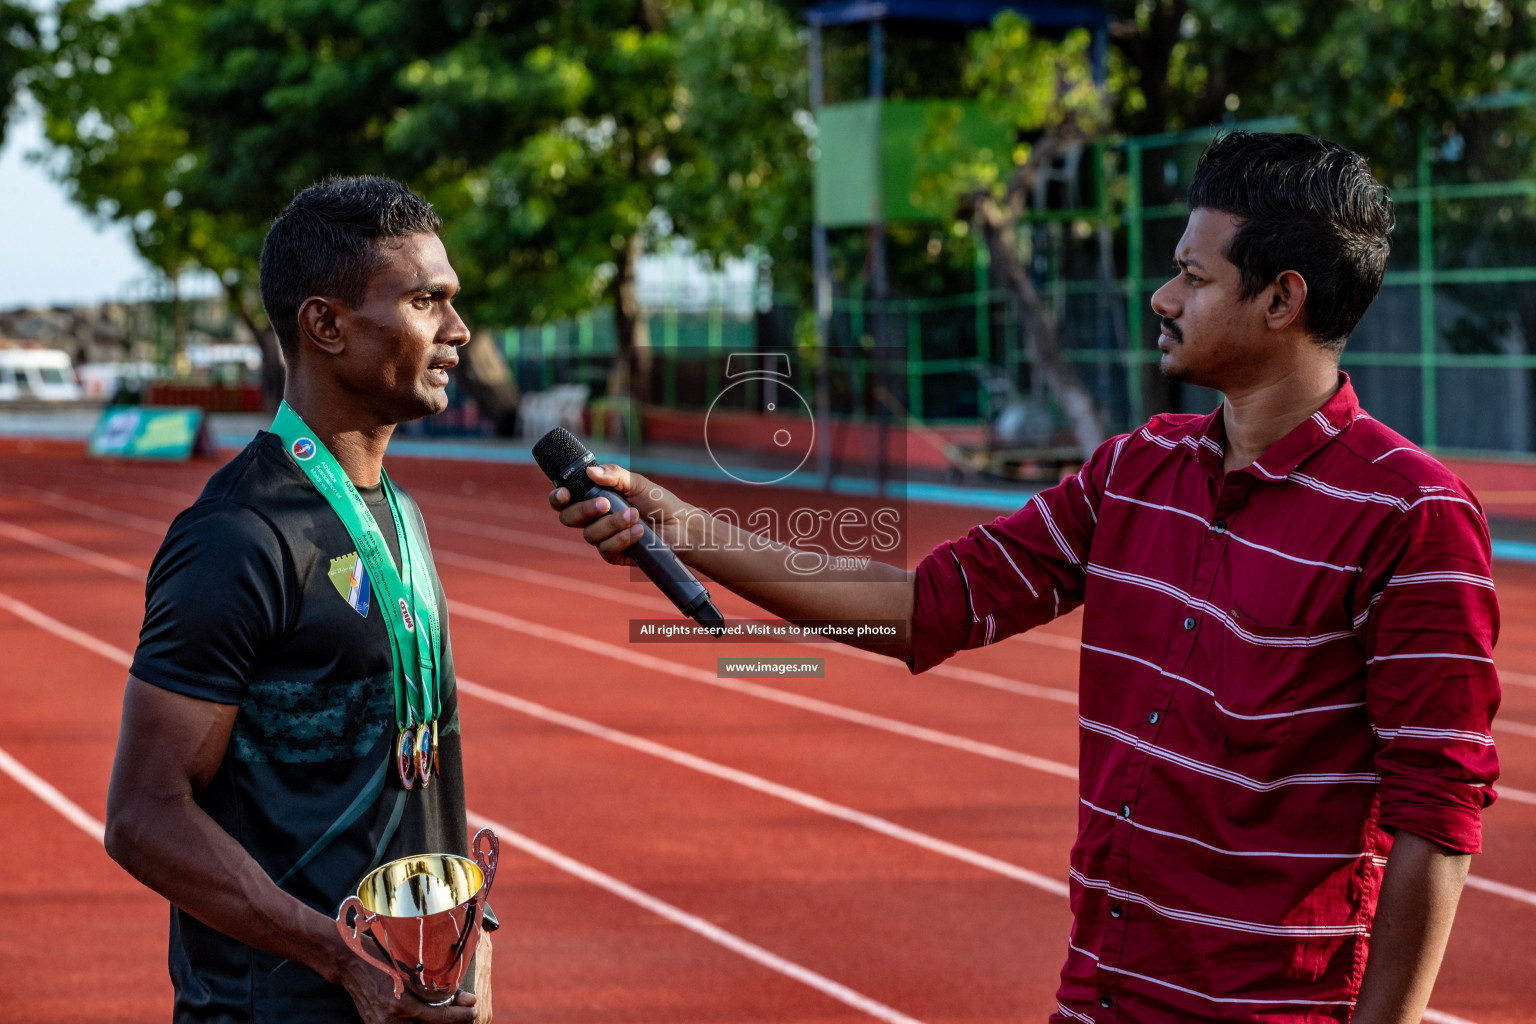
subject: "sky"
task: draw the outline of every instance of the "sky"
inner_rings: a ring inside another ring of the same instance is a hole
[[[12,119],[0,157],[0,274],[0,311],[26,306],[91,304],[105,300],[144,296],[152,281],[151,269],[135,252],[124,227],[97,228],[41,167],[24,159],[25,153],[43,148],[40,123],[34,111],[24,108]]]

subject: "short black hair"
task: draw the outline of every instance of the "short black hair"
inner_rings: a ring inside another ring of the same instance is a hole
[[[259,278],[263,304],[287,360],[294,359],[299,339],[297,316],[300,306],[311,296],[331,296],[356,307],[363,301],[369,281],[384,263],[382,244],[385,239],[440,232],[441,222],[430,205],[397,180],[378,176],[335,177],[300,191],[274,220],[261,248]]]
[[[1241,271],[1241,299],[1249,300],[1286,270],[1297,271],[1309,287],[1304,312],[1307,329],[1325,344],[1341,348],[1379,290],[1390,251],[1389,235],[1395,224],[1391,195],[1374,177],[1365,158],[1329,141],[1302,134],[1232,131],[1217,138],[1202,152],[1188,195],[1189,206],[1229,213],[1241,222],[1225,255]]]

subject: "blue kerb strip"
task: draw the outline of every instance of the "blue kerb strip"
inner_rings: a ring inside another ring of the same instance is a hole
[[[1512,541],[1492,540],[1492,555],[1494,559],[1531,563],[1536,563],[1536,544]]]
[[[982,508],[1002,513],[1011,513],[1021,508],[1034,492],[962,488],[942,484],[908,482],[902,489],[908,499],[958,507]],[[527,465],[534,463],[530,453],[509,445],[485,445],[401,438],[391,441],[390,452],[395,455]],[[665,473],[678,478],[720,482],[720,474],[681,460],[640,458],[634,461],[635,468]],[[1505,561],[1536,564],[1536,543],[1494,540],[1491,545],[1493,558]],[[860,478],[834,477],[832,491],[840,494],[875,496],[874,482]],[[221,446],[239,448],[250,441],[249,435],[220,433],[217,440]],[[780,482],[776,487],[815,491],[821,490],[820,483],[793,484]],[[622,462],[628,454],[597,453],[600,462]]]

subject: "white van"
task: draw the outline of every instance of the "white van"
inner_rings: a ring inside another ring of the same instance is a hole
[[[76,380],[69,355],[62,351],[43,348],[16,348],[0,347],[0,401],[14,401],[24,399],[36,399],[46,401],[77,401],[83,394]]]

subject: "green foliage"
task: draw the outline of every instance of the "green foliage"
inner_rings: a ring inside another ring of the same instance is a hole
[[[400,76],[413,98],[385,132],[392,153],[427,151],[436,155],[420,179],[445,214],[448,236],[481,319],[498,324],[548,320],[590,309],[611,287],[636,235],[655,247],[680,234],[714,256],[740,255],[753,245],[791,276],[809,233],[809,138],[794,122],[805,96],[803,43],[783,10],[764,0],[658,4],[659,21],[647,23],[628,2],[561,5],[529,23],[515,5],[498,9],[440,57],[415,61]]]
[[[193,266],[221,270],[232,262],[214,213],[185,205],[184,184],[201,159],[191,144],[185,118],[174,93],[174,83],[195,61],[200,20],[198,5],[180,0],[157,0],[119,12],[97,13],[89,0],[69,0],[57,9],[56,41],[48,65],[34,76],[29,87],[43,109],[45,137],[56,146],[48,165],[75,201],[98,219],[126,222],[141,255],[172,278]]]
[[[16,99],[18,89],[38,59],[40,47],[40,38],[36,14],[27,4],[10,0],[0,0],[0,146],[4,141],[6,127]]]
[[[1005,10],[998,15],[989,30],[973,34],[963,81],[993,119],[1012,128],[1021,141],[1068,130],[1089,138],[1109,126],[1105,91],[1094,81],[1090,50],[1091,38],[1086,31],[1073,31],[1061,40],[1040,37],[1018,13]],[[939,216],[955,210],[960,196],[979,189],[1002,201],[1016,168],[1028,161],[1033,147],[1026,140],[1003,152],[965,147],[956,133],[963,112],[957,105],[936,106],[929,116],[926,136],[917,156],[917,180],[924,208]]]
[[[52,165],[78,202],[99,217],[130,223],[140,252],[168,274],[202,265],[250,291],[264,227],[296,191],[331,174],[381,173],[404,179],[436,203],[465,289],[465,314],[482,323],[518,323],[570,315],[602,301],[635,237],[663,246],[678,232],[714,256],[739,255],[754,247],[787,278],[803,277],[801,252],[810,235],[808,133],[804,131],[804,41],[785,9],[766,0],[591,0],[583,3],[401,0],[232,0],[212,6],[187,0],[151,0],[118,13],[100,13],[89,0],[64,0],[50,69],[34,83],[57,154]]]

